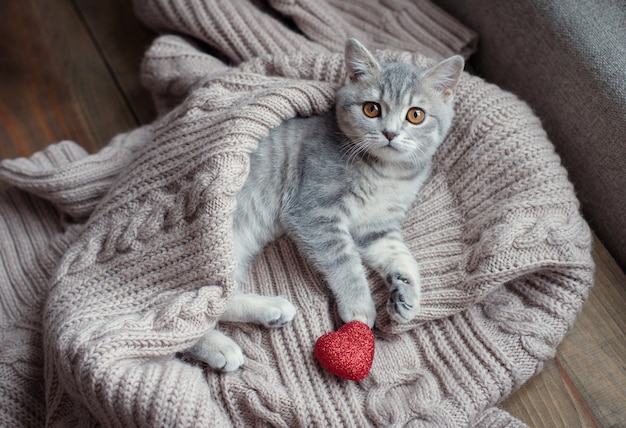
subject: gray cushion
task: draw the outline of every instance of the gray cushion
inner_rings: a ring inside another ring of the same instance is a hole
[[[626,3],[622,0],[585,0],[504,2],[495,0],[435,0],[438,4],[478,33],[480,37],[478,52],[473,60],[478,73],[487,79],[517,94],[529,103],[542,120],[574,183],[586,217],[595,231],[623,268],[626,267]]]

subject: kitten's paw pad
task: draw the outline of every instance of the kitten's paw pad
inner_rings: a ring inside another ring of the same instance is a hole
[[[268,304],[260,320],[263,325],[269,328],[278,328],[283,326],[292,321],[297,312],[295,306],[290,302],[284,298],[280,297],[272,297],[268,299]]]
[[[231,372],[237,370],[244,362],[244,355],[239,345],[227,336],[218,331],[211,331],[204,335],[195,346],[188,350],[188,353],[207,364],[213,369],[226,372]]]
[[[339,315],[346,324],[352,321],[359,321],[365,323],[371,328],[374,326],[376,315],[376,308],[371,296],[369,296],[342,305],[338,302]]]
[[[387,305],[387,309],[390,315],[395,321],[405,323],[411,321],[417,314],[419,310],[419,286],[400,274],[395,274],[390,279],[391,290]]]

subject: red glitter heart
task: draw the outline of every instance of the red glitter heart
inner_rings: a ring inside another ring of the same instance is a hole
[[[366,323],[358,321],[350,321],[335,332],[326,333],[317,340],[314,347],[314,354],[320,363],[325,369],[342,378],[350,380],[359,381],[365,378],[369,373],[373,363],[375,343],[373,333]]]

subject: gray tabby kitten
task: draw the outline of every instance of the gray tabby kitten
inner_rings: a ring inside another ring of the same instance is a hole
[[[418,266],[402,239],[401,223],[429,174],[434,153],[447,135],[453,116],[453,94],[464,65],[462,57],[454,56],[428,69],[419,69],[403,63],[379,63],[367,49],[354,39],[349,39],[345,51],[347,77],[345,85],[338,90],[334,109],[325,115],[288,120],[272,131],[251,156],[249,176],[238,196],[234,224],[235,249],[237,258],[236,281],[242,285],[248,268],[258,253],[270,242],[286,233],[324,276],[334,296],[341,319],[345,322],[359,320],[373,327],[376,312],[363,264],[370,266],[388,281],[390,291],[387,306],[390,317],[399,322],[408,322],[418,313],[420,301],[420,278]],[[293,319],[297,310],[285,298],[239,293],[232,299],[220,321],[253,322],[272,327],[282,326]],[[214,368],[229,371],[237,369],[243,362],[241,347],[217,329],[202,337],[190,352]]]

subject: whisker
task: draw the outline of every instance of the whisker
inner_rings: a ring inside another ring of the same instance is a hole
[[[369,141],[365,138],[367,134],[352,138],[345,138],[340,144],[340,149],[342,152],[342,160],[346,158],[346,165],[350,168],[359,156],[365,153],[373,146],[373,142]]]

